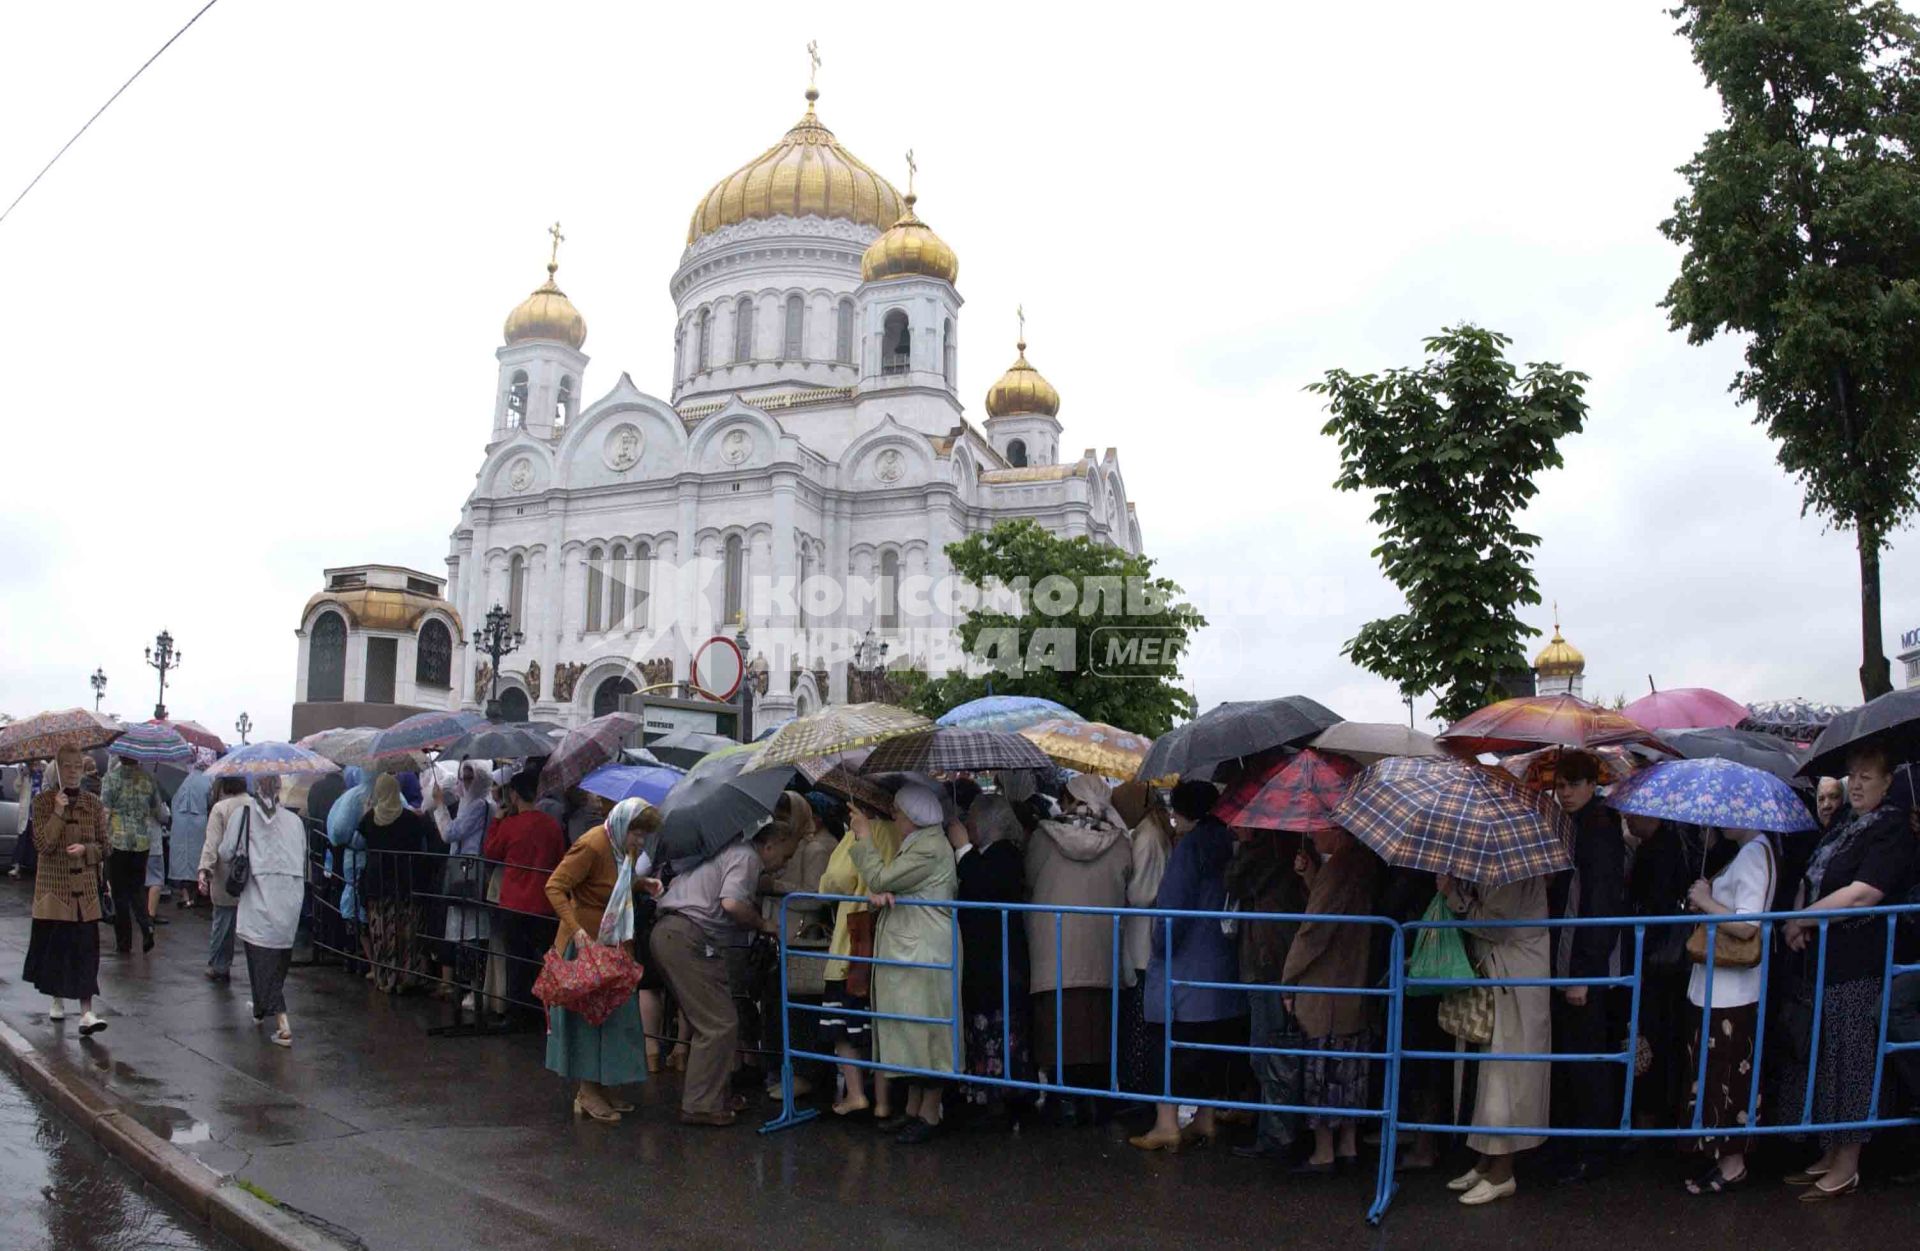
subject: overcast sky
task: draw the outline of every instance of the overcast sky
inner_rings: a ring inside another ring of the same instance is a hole
[[[0,229],[0,358],[6,374],[0,711],[83,704],[95,665],[109,672],[108,710],[148,716],[155,691],[141,650],[164,625],[186,653],[169,708],[224,732],[243,708],[264,736],[287,732],[299,611],[329,565],[395,562],[438,573],[488,435],[501,319],[542,277],[548,222],[565,223],[561,283],[589,320],[587,397],[609,391],[622,371],[659,396],[670,390],[673,272],[693,207],[710,185],[775,141],[802,111],[808,39],[821,42],[820,116],[855,154],[896,179],[908,146],[920,159],[921,212],[962,257],[961,389],[971,411],[1012,357],[1014,304],[1026,303],[1032,360],[1062,392],[1066,449],[1117,446],[1149,549],[1168,575],[1197,588],[1248,577],[1279,592],[1205,604],[1216,623],[1190,671],[1201,700],[1307,692],[1354,719],[1404,716],[1394,690],[1338,656],[1362,622],[1400,607],[1372,559],[1367,499],[1332,491],[1337,458],[1307,384],[1329,367],[1370,370],[1417,362],[1421,337],[1464,318],[1510,333],[1518,356],[1589,372],[1591,417],[1532,510],[1540,585],[1589,659],[1589,696],[1706,684],[1745,700],[1798,695],[1857,703],[1858,573],[1850,539],[1805,516],[1765,437],[1726,393],[1739,345],[1687,346],[1657,307],[1678,258],[1656,229],[1717,109],[1658,1],[1195,5],[1144,10],[987,4],[934,7],[446,3],[289,5],[223,0],[110,109]],[[7,199],[201,0],[0,6],[0,203]],[[1920,620],[1916,543],[1902,532],[1884,566],[1888,644]]]

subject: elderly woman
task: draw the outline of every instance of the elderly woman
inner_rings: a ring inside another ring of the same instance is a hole
[[[845,1016],[823,1015],[820,1022],[822,1047],[846,1061],[871,1060],[870,1018],[856,1014],[870,1010],[871,966],[856,965],[844,958],[850,955],[872,955],[873,914],[865,899],[870,890],[851,853],[864,837],[884,864],[897,853],[899,837],[891,821],[855,802],[850,808],[865,815],[867,834],[857,837],[850,827],[841,837],[822,876],[819,893],[860,898],[838,903],[824,973],[823,1008],[850,1013]],[[855,1116],[871,1110],[874,1117],[884,1122],[892,1117],[889,1084],[884,1074],[874,1073],[874,1096],[870,1102],[865,1090],[864,1069],[853,1063],[840,1064],[841,1091],[832,1108],[838,1116]]]
[[[1376,855],[1342,829],[1330,828],[1312,833],[1313,851],[1300,850],[1294,868],[1308,888],[1306,911],[1310,916],[1357,916],[1369,913],[1382,865]],[[1281,978],[1284,984],[1333,988],[1361,988],[1367,985],[1373,926],[1309,920],[1301,925],[1289,947]],[[1372,1040],[1370,1004],[1366,996],[1298,994],[1287,997],[1307,1047],[1324,1052],[1368,1051]],[[1303,1067],[1303,1105],[1325,1108],[1352,1109],[1367,1107],[1367,1060],[1328,1054],[1308,1057]],[[1315,1151],[1296,1171],[1319,1175],[1357,1164],[1357,1119],[1334,1112],[1315,1112],[1306,1118],[1315,1135]]]
[[[870,889],[870,903],[881,912],[875,927],[874,952],[877,959],[940,966],[960,957],[955,922],[950,909],[895,903],[898,896],[937,901],[957,898],[958,880],[952,849],[946,836],[944,806],[939,792],[916,782],[902,787],[893,798],[895,820],[907,833],[889,862],[873,844],[873,827],[865,813],[856,809],[851,824],[855,841],[849,855]],[[964,1052],[954,1031],[940,1025],[875,1019],[875,1061],[884,1066],[952,1073],[964,1066]],[[947,970],[875,966],[871,987],[874,1012],[944,1020],[954,1017],[953,976]],[[926,1143],[942,1122],[940,1086],[924,1077],[911,1077],[904,1111],[881,1125],[907,1144]]]
[[[1094,1088],[1105,1087],[1110,1054],[1114,960],[1114,919],[1101,915],[1026,912],[1036,1063],[1048,1069],[1054,1083]],[[1033,904],[1118,908],[1127,906],[1132,849],[1125,823],[1111,805],[1108,785],[1097,775],[1082,773],[1072,778],[1059,819],[1040,821],[1025,850],[1026,876]],[[1063,1121],[1074,1120],[1075,1099],[1060,1098]]]
[[[1827,924],[1825,979],[1811,1120],[1817,1124],[1870,1120],[1878,1113],[1872,1104],[1887,931],[1884,917],[1855,920],[1835,919]],[[1915,843],[1905,811],[1888,800],[1894,771],[1885,749],[1865,744],[1849,753],[1847,787],[1851,815],[1830,825],[1813,852],[1799,893],[1799,906],[1809,911],[1866,908],[1903,897],[1914,879]],[[1806,1188],[1802,1201],[1817,1202],[1857,1191],[1859,1151],[1871,1135],[1866,1130],[1834,1130],[1820,1134],[1823,1154],[1805,1169],[1787,1176],[1787,1184]],[[1782,1085],[1783,1116],[1798,1121],[1805,1106],[1808,1061],[1800,1039],[1801,1062],[1786,1068]],[[1787,946],[1805,954],[1808,970],[1814,969],[1820,923],[1795,920],[1784,925]]]
[[[248,879],[238,897],[236,927],[246,960],[255,1022],[274,1014],[277,1028],[270,1041],[281,1047],[291,1047],[293,1040],[283,992],[305,893],[306,837],[302,819],[280,804],[281,779],[273,774],[255,778],[252,795],[224,827],[218,856],[229,865],[240,855],[248,857]]]
[[[484,945],[490,936],[489,917],[484,905],[487,870],[481,858],[494,814],[491,777],[482,762],[462,761],[458,771],[459,798],[452,810],[436,780],[430,810],[436,831],[448,854],[440,890],[452,901],[471,901],[475,907],[449,902],[442,932],[441,984],[435,994],[450,998],[461,983],[470,987],[480,981]],[[462,1007],[474,1008],[474,995],[470,988]]]
[[[78,998],[82,1011],[80,1031],[83,1038],[105,1029],[107,1023],[93,1015],[93,999],[98,993],[100,897],[99,872],[109,853],[109,818],[102,801],[82,789],[83,753],[66,747],[46,773],[41,791],[32,804],[32,828],[37,856],[29,943],[22,977],[50,999],[48,1019],[56,1022],[65,1018],[64,998]]]
[[[653,866],[641,846],[661,822],[658,810],[637,797],[617,803],[604,825],[590,830],[569,848],[545,884],[545,896],[559,920],[553,949],[562,953],[598,944],[632,945],[635,934],[635,890],[658,897],[661,883],[647,875]],[[550,1008],[545,1064],[549,1070],[578,1083],[572,1106],[575,1113],[603,1123],[616,1123],[635,1105],[617,1097],[607,1088],[646,1081],[644,1031],[637,998],[630,998],[598,1027],[564,1008]]]
[[[1026,1080],[1030,1078],[1027,931],[1019,917],[998,909],[963,909],[958,916],[963,948],[962,993],[968,1074],[982,1077]],[[1000,794],[978,796],[968,808],[964,824],[950,824],[949,834],[956,856],[960,900],[1012,905],[1026,901],[1026,888],[1020,843],[1024,833],[1011,803]],[[965,1095],[971,1104],[1005,1110],[1005,1088],[973,1085]]]

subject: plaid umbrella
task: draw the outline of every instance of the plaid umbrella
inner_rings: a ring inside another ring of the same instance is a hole
[[[869,774],[906,771],[930,772],[1048,768],[1050,761],[1044,752],[1025,736],[1004,731],[939,728],[891,739],[872,749],[860,770]]]
[[[1037,724],[1021,731],[1021,736],[1030,740],[1054,763],[1076,771],[1094,773],[1119,780],[1129,780],[1139,773],[1154,744],[1154,740],[1101,722],[1056,720]]]
[[[1556,784],[1558,770],[1563,752],[1577,749],[1550,747],[1507,757],[1501,761],[1501,767],[1530,787],[1550,789]],[[1599,764],[1600,784],[1607,785],[1621,781],[1634,774],[1641,765],[1623,748],[1611,746],[1584,750]]]
[[[125,732],[126,727],[118,721],[86,709],[72,708],[67,710],[43,712],[9,724],[0,729],[0,763],[12,763],[51,758],[66,746],[89,751],[105,746]]]
[[[1658,739],[1644,727],[1618,713],[1568,694],[1517,698],[1497,702],[1468,715],[1437,736],[1437,742],[1447,750],[1466,755],[1523,751],[1537,745],[1557,745],[1580,748],[1635,742],[1661,746]]]
[[[1767,734],[1801,744],[1812,743],[1835,718],[1848,711],[1840,706],[1795,698],[1748,704],[1748,714],[1735,728]]]
[[[258,742],[245,745],[230,752],[206,771],[211,777],[253,777],[265,775],[320,774],[338,772],[340,767],[326,758],[292,743]]]
[[[1725,728],[1735,726],[1748,715],[1747,706],[1708,688],[1676,688],[1651,693],[1628,704],[1622,709],[1622,715],[1650,730],[1671,730],[1701,728]]]
[[[1817,829],[1817,823],[1789,784],[1766,771],[1722,759],[1685,759],[1657,764],[1615,787],[1604,800],[1607,806],[1627,814],[1661,818],[1692,825],[1793,834]]]
[[[895,737],[933,728],[933,723],[918,714],[893,705],[875,702],[839,705],[787,722],[761,744],[749,768],[756,770],[776,765],[795,765],[810,758],[830,756],[859,747],[875,745]]]
[[[644,725],[644,718],[639,714],[617,711],[588,721],[566,733],[554,748],[541,774],[540,785],[542,792],[560,793],[575,785],[592,771],[618,756],[626,741]]]
[[[1296,695],[1267,700],[1223,702],[1191,722],[1171,730],[1154,742],[1142,768],[1142,777],[1157,778],[1172,775],[1206,778],[1220,764],[1282,747],[1298,745],[1343,720],[1339,715],[1307,697]]]
[[[149,764],[171,763],[190,764],[194,758],[194,750],[191,744],[168,725],[157,721],[149,721],[132,726],[112,743],[109,749],[110,754]]]
[[[1365,768],[1355,780],[1331,818],[1392,865],[1443,874],[1491,887],[1571,868],[1572,821],[1548,794],[1528,788],[1504,772],[1455,758],[1390,758]]]
[[[1343,799],[1359,766],[1348,760],[1307,749],[1247,775],[1230,787],[1213,809],[1213,814],[1229,826],[1300,833],[1310,833],[1337,828],[1330,816]]]
[[[376,763],[382,758],[435,749],[455,740],[473,728],[487,723],[486,716],[476,711],[430,711],[412,715],[379,732],[371,744],[371,754]]]
[[[1013,695],[990,695],[955,706],[935,720],[937,725],[948,728],[1016,732],[1044,721],[1057,720],[1081,720],[1080,715],[1064,705],[1041,697]]]

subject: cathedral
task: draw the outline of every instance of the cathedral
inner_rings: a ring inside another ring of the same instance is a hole
[[[445,706],[481,706],[492,674],[462,634],[502,605],[522,638],[497,675],[504,714],[572,724],[615,708],[625,693],[692,678],[706,638],[745,632],[762,725],[847,698],[849,657],[882,641],[890,662],[947,668],[957,615],[944,547],[1007,519],[1030,518],[1051,531],[1141,551],[1141,531],[1114,450],[1063,451],[1059,393],[1027,359],[1024,332],[976,420],[956,390],[962,303],[957,255],[922,217],[910,176],[905,194],[847,150],[821,121],[809,86],[804,114],[772,147],[717,182],[697,204],[669,288],[677,311],[668,399],[643,391],[626,373],[589,403],[588,322],[558,284],[560,231],[556,224],[546,279],[506,316],[491,424],[476,481],[451,538],[444,598],[456,656],[447,669]],[[329,603],[324,592],[307,606],[303,641]]]

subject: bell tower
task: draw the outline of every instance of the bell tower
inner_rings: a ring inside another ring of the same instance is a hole
[[[520,428],[539,438],[557,438],[578,414],[587,357],[582,351],[587,327],[583,317],[557,285],[557,250],[564,238],[558,221],[549,230],[552,241],[546,281],[510,312],[504,326],[504,345],[496,351],[499,376],[491,442],[499,442]]]

